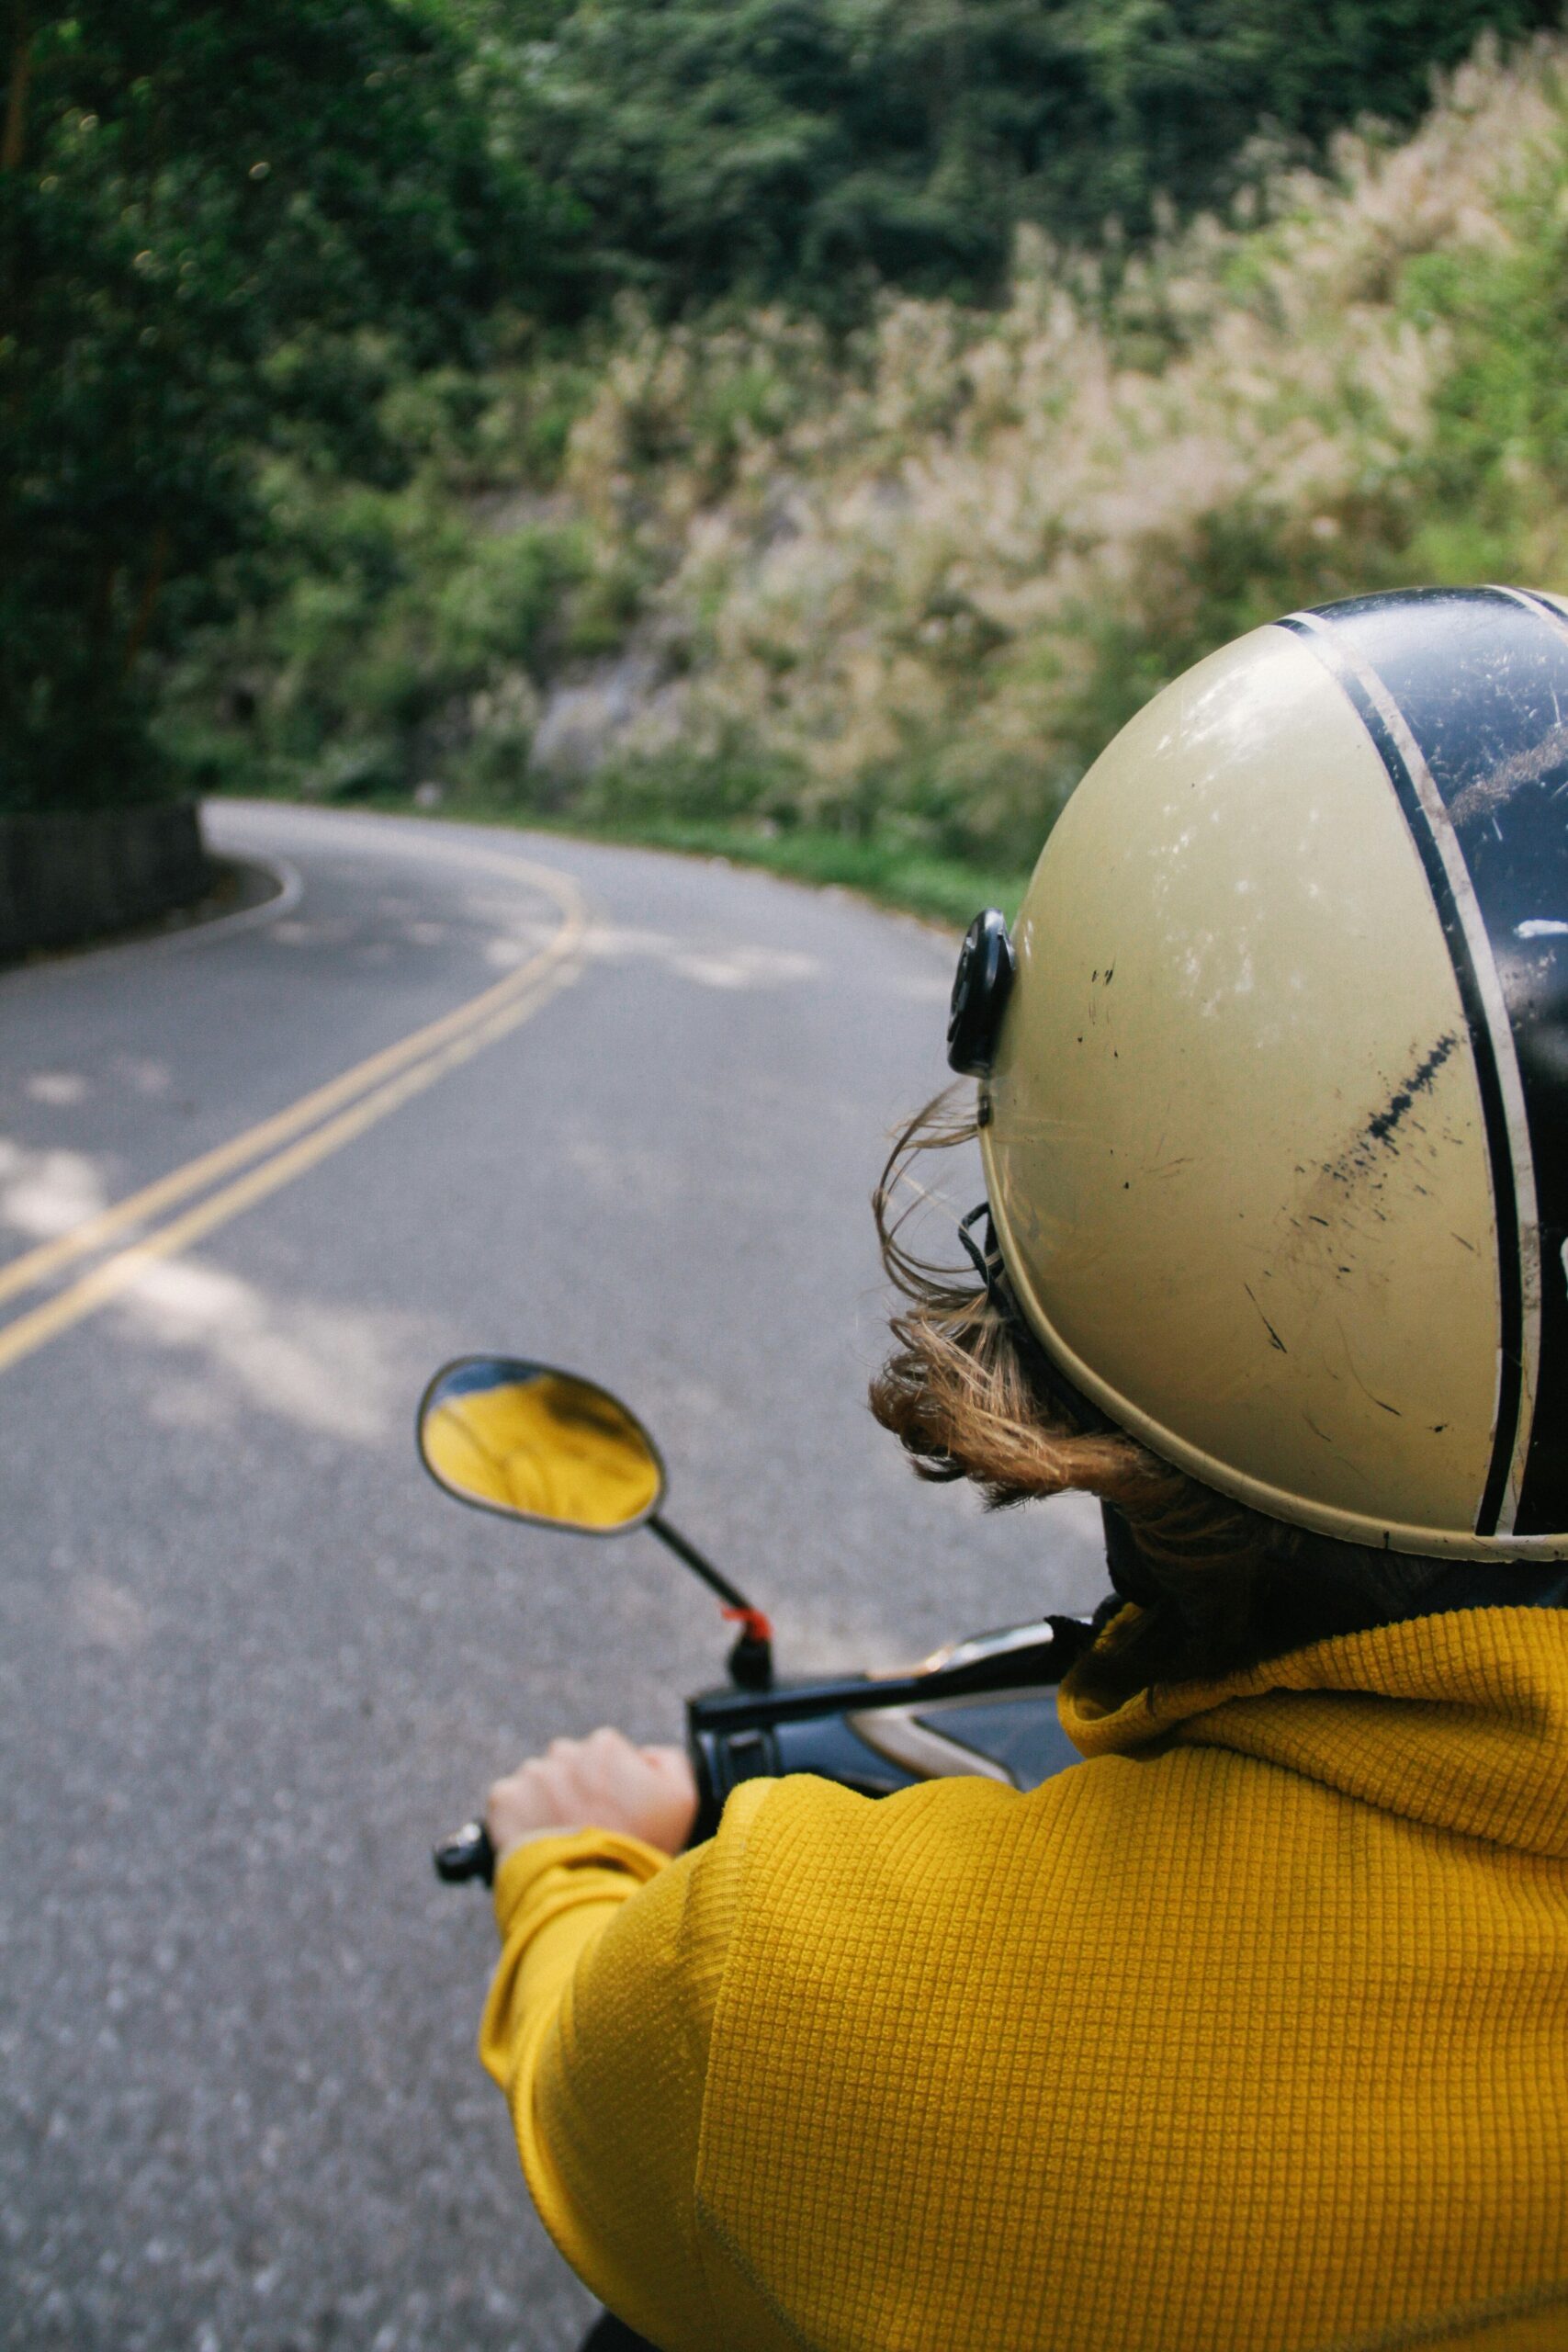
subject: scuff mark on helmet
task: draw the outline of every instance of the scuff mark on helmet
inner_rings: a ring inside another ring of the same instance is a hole
[[[1372,1172],[1382,1152],[1398,1157],[1401,1144],[1394,1139],[1408,1121],[1418,1135],[1427,1136],[1427,1129],[1409,1116],[1419,1100],[1431,1092],[1438,1075],[1460,1044],[1460,1033],[1451,1030],[1441,1035],[1393,1092],[1384,1107],[1370,1118],[1340,1158],[1323,1163],[1323,1174],[1337,1185],[1347,1188],[1359,1181],[1367,1181],[1373,1195],[1382,1188],[1382,1177]],[[1383,1214],[1373,1200],[1368,1200],[1372,1214],[1382,1218]]]
[[[1560,721],[1536,744],[1509,756],[1485,775],[1476,778],[1457,794],[1448,808],[1450,821],[1458,830],[1477,817],[1495,816],[1519,790],[1531,784],[1543,782],[1568,760],[1568,721]]]
[[[1280,1352],[1288,1352],[1286,1344],[1262,1308],[1250,1285],[1244,1281],[1243,1287],[1263,1323],[1272,1346]]]
[[[1366,1131],[1368,1137],[1385,1143],[1413,1106],[1416,1095],[1429,1090],[1435,1076],[1450,1056],[1458,1042],[1457,1032],[1450,1032],[1440,1038],[1392,1098],[1386,1109],[1371,1121]]]

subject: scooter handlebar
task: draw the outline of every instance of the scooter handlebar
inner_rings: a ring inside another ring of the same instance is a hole
[[[478,1879],[488,1886],[492,1884],[496,1857],[487,1828],[479,1819],[470,1820],[436,1845],[432,1855],[436,1876],[446,1883],[458,1883]]]
[[[688,1746],[700,1799],[690,1844],[714,1835],[728,1792],[742,1779],[805,1771],[878,1798],[936,1774],[981,1770],[1025,1789],[1079,1760],[1058,1724],[1055,1687],[1094,1637],[1090,1620],[1057,1615],[975,1638],[902,1675],[841,1677],[821,1681],[716,1690],[688,1701]],[[434,1848],[435,1872],[446,1883],[493,1882],[496,1857],[484,1826],[476,1818]],[[877,1719],[908,1718],[896,1744],[874,1735]],[[990,1743],[1001,1735],[1001,1747],[993,1757]],[[998,1712],[996,1702],[1021,1702]]]

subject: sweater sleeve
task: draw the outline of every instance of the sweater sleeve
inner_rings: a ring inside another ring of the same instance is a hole
[[[694,2211],[698,2150],[712,2023],[739,1896],[748,1829],[773,1784],[758,1781],[736,1792],[713,1841],[671,1861],[637,1840],[601,1830],[525,1843],[505,1858],[496,1876],[495,1905],[503,1948],[481,2026],[479,2056],[508,2098],[528,2189],[557,2246],[594,2293],[631,2325],[670,2352],[720,2352],[705,2279]]]

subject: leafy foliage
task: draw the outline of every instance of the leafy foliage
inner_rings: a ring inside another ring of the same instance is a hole
[[[183,697],[162,732],[180,771],[192,782],[220,787],[238,772],[252,788],[354,797],[409,790],[431,775],[480,782],[496,772],[513,773],[525,762],[539,708],[538,682],[547,665],[572,650],[578,612],[585,612],[581,642],[592,643],[592,595],[581,594],[589,566],[581,530],[537,522],[491,529],[426,470],[398,490],[324,481],[293,464],[270,468],[261,486],[273,530],[275,576],[240,620],[193,639],[184,672],[209,690]]]
[[[1557,20],[1555,0],[1337,0],[1304,12],[1293,0],[580,0],[567,6],[536,0],[526,11],[501,9],[538,107],[538,152],[545,170],[580,199],[589,225],[582,260],[589,290],[637,288],[661,312],[689,313],[727,297],[808,306],[842,323],[860,315],[877,284],[975,301],[1002,290],[1015,225],[1032,220],[1059,241],[1098,240],[1108,220],[1141,237],[1165,203],[1181,213],[1226,199],[1248,172],[1247,147],[1261,132],[1305,150],[1366,111],[1408,124],[1427,103],[1432,69],[1457,66],[1486,28],[1507,39]]]
[[[16,0],[0,165],[0,409],[6,440],[0,516],[0,805],[21,807],[144,797],[164,781],[145,729],[157,655],[233,593],[235,560],[265,525],[254,490],[255,450],[301,446],[373,481],[396,461],[376,424],[378,395],[412,367],[482,354],[481,322],[501,295],[538,280],[551,210],[526,175],[491,142],[460,14],[432,0],[249,0],[242,10],[169,0],[97,0],[39,9]]]
[[[1173,668],[1286,601],[1425,570],[1550,575],[1562,499],[1563,286],[1551,48],[1476,67],[1408,147],[1390,130],[1337,148],[1328,134],[1365,108],[1403,123],[1483,29],[1512,37],[1556,14],[1556,0],[1336,0],[1305,16],[1274,0],[10,0],[0,143],[0,808],[94,804],[234,778],[283,789],[397,793],[417,784],[604,822],[890,839],[899,857],[1023,857],[1098,742]]]
[[[1408,142],[1342,138],[1329,173],[1277,178],[1257,225],[1203,222],[1151,248],[1107,286],[1025,237],[1006,300],[990,310],[890,295],[853,337],[779,309],[718,325],[626,318],[585,377],[536,362],[492,379],[491,406],[419,459],[420,500],[448,557],[412,560],[396,593],[360,591],[346,639],[334,643],[302,572],[247,641],[255,711],[245,729],[208,729],[212,761],[277,760],[286,728],[293,778],[321,791],[434,780],[455,807],[511,808],[665,838],[710,839],[716,824],[785,864],[797,839],[830,837],[872,869],[932,859],[1023,866],[1090,759],[1146,695],[1214,646],[1292,607],[1387,584],[1488,577],[1561,584],[1568,563],[1568,44],[1543,41],[1512,63],[1471,64]],[[380,766],[344,767],[355,724],[296,695],[304,612],[333,685],[412,662],[405,725],[378,688]],[[540,565],[547,543],[551,586],[513,619],[469,567]],[[445,599],[498,615],[448,653]],[[576,410],[558,463],[532,420]],[[195,662],[185,679],[187,711],[215,700]]]

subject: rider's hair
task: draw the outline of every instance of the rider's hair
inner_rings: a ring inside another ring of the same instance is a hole
[[[909,1452],[919,1475],[939,1482],[968,1477],[993,1508],[1078,1489],[1111,1507],[1111,1574],[1121,1598],[1136,1605],[1117,1614],[1079,1669],[1079,1684],[1109,1706],[1154,1683],[1218,1677],[1307,1643],[1406,1615],[1443,1565],[1313,1536],[1224,1498],[1165,1463],[1121,1430],[1098,1426],[1092,1408],[1077,1408],[1011,1300],[998,1270],[988,1282],[916,1254],[901,1236],[910,1215],[930,1194],[911,1172],[917,1159],[972,1145],[979,1129],[948,1092],[924,1107],[897,1136],[873,1201],[885,1266],[903,1302],[890,1321],[896,1347],[870,1384],[871,1410]]]

